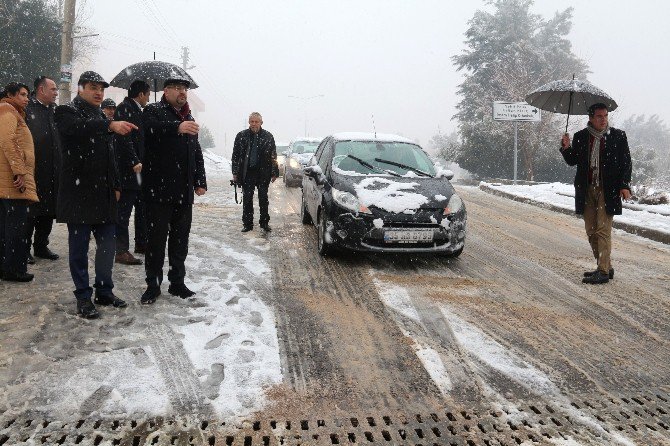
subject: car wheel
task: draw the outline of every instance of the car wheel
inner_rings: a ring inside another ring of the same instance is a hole
[[[460,256],[463,251],[464,247],[463,245],[462,247],[455,251],[443,254],[444,257],[449,258],[456,258]]]
[[[330,251],[330,246],[326,243],[327,231],[327,226],[326,228],[327,223],[322,211],[319,215],[318,234],[318,244],[317,246],[319,255],[323,256],[327,255]]]
[[[301,221],[304,224],[309,224],[313,221],[307,210],[305,201],[304,192],[303,190],[303,192],[301,202],[301,211],[300,215]]]

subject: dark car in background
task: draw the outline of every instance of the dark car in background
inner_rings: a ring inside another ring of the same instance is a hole
[[[304,224],[314,223],[318,229],[318,252],[323,255],[333,248],[343,248],[356,251],[434,253],[455,257],[463,251],[466,234],[466,208],[450,183],[453,173],[437,168],[420,146],[408,139],[399,136],[356,133],[339,133],[325,138],[321,143],[305,172],[302,191],[301,218]]]
[[[303,170],[309,163],[317,148],[323,138],[302,137],[294,139],[289,145],[285,167],[284,182],[287,187],[296,187],[302,185]]]

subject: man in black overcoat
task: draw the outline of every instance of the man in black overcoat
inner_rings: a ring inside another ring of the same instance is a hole
[[[138,128],[133,124],[123,121],[109,121],[101,110],[100,105],[104,97],[104,90],[110,85],[98,74],[88,70],[80,76],[78,83],[78,94],[70,103],[58,106],[55,112],[55,122],[60,134],[62,147],[62,164],[57,203],[57,221],[67,223],[68,231],[69,265],[75,288],[78,315],[87,318],[97,318],[99,314],[91,299],[93,291],[89,284],[88,263],[89,240],[92,232],[96,242],[95,271],[95,303],[120,308],[127,304],[113,294],[112,272],[115,248],[115,224],[117,217],[117,202],[120,196],[120,185],[116,166],[113,139],[113,133],[124,135]]]
[[[56,204],[61,162],[61,151],[59,134],[54,121],[54,114],[56,99],[58,95],[58,87],[53,80],[42,75],[34,81],[35,90],[26,109],[26,123],[32,134],[35,150],[35,178],[39,202],[31,204],[28,211],[27,236],[29,248],[34,235],[33,247],[35,256],[51,260],[55,260],[60,257],[49,249],[49,239],[56,216]]]
[[[143,80],[136,80],[130,86],[127,97],[117,106],[113,120],[130,122],[139,128],[123,136],[119,135],[115,136],[116,159],[121,183],[121,196],[118,204],[119,210],[119,220],[116,227],[116,251],[115,262],[128,265],[141,265],[142,261],[134,257],[129,250],[129,222],[133,207],[136,203],[141,190],[141,182],[142,160],[144,156],[144,134],[142,114],[142,110],[148,102],[150,95],[150,85]],[[138,212],[143,214],[143,210],[136,205],[136,216],[135,221],[144,220],[143,215],[137,216]],[[142,246],[146,245],[145,235],[139,238],[142,242]],[[139,231],[136,223],[136,233]],[[136,234],[136,247],[138,238]]]
[[[190,297],[196,294],[184,285],[185,273],[185,262],[188,252],[188,242],[191,225],[194,194],[203,195],[207,188],[203,155],[198,139],[199,126],[191,114],[187,99],[190,82],[182,79],[169,79],[164,82],[163,96],[159,102],[150,104],[144,110],[143,115],[145,135],[145,154],[142,171],[142,193],[145,203],[145,211],[148,233],[148,239],[145,263],[147,289],[141,297],[141,304],[152,304],[161,293],[160,286],[163,279],[163,268],[166,242],[168,243],[169,279],[168,293],[184,298]]]
[[[627,200],[631,195],[630,185],[632,168],[630,152],[626,135],[624,131],[608,126],[608,110],[605,104],[599,103],[591,106],[588,111],[589,117],[587,128],[575,133],[571,144],[567,132],[562,139],[561,152],[567,164],[577,167],[574,183],[576,213],[583,215],[587,236],[597,263],[597,270],[584,272],[583,283],[598,284],[606,283],[614,277],[614,270],[611,264],[611,235],[613,216],[622,214],[622,199]]]
[[[275,181],[279,174],[278,168],[275,142],[272,134],[261,127],[263,122],[260,113],[254,112],[249,115],[249,128],[238,133],[235,139],[231,163],[232,165],[233,181],[243,186],[243,213],[242,217],[243,225],[242,232],[252,231],[254,217],[253,198],[255,189],[258,188],[258,198],[260,215],[259,224],[262,229],[267,232],[271,231],[269,224],[270,219],[269,210],[268,188],[270,183]]]

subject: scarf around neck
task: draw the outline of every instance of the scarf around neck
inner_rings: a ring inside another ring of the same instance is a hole
[[[590,168],[592,171],[592,184],[599,185],[600,175],[600,168],[599,164],[600,156],[600,148],[601,140],[604,136],[609,130],[609,125],[601,131],[596,130],[590,123],[587,125],[587,129],[594,140],[593,145],[591,149],[590,156]]]
[[[166,99],[164,95],[161,99],[161,101],[165,102],[168,106],[172,107],[181,119],[181,121],[185,121],[189,116],[191,112],[189,104],[187,102],[183,105],[181,109],[177,109],[177,108],[172,106]]]

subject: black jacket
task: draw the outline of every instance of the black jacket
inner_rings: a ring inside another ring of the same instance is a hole
[[[605,141],[605,146],[600,155],[600,170],[605,198],[606,212],[610,215],[620,215],[622,211],[622,205],[620,195],[620,189],[630,189],[632,166],[629,148],[625,132],[611,127],[604,137]],[[574,134],[571,146],[561,152],[567,164],[572,166],[576,165],[577,169],[574,182],[575,190],[575,208],[577,214],[583,214],[588,184],[590,145],[590,134],[586,128]]]
[[[259,133],[259,175],[262,180],[270,181],[271,176],[278,177],[279,173],[277,161],[276,147],[273,135],[262,128]],[[250,144],[252,133],[249,128],[238,133],[235,139],[231,161],[232,167],[232,173],[238,177],[237,181],[241,184],[244,180],[249,162],[250,148]]]
[[[143,115],[145,135],[145,153],[142,174],[142,193],[145,201],[179,204],[192,204],[194,200],[194,189],[200,187],[207,189],[206,178],[203,155],[197,136],[178,133],[178,128],[182,121],[176,110],[164,99],[159,102],[147,105],[144,110]],[[193,117],[189,114],[185,120],[194,121]]]
[[[55,105],[45,106],[32,96],[26,108],[26,123],[32,133],[35,151],[35,178],[39,202],[30,205],[30,213],[34,216],[45,216],[56,217],[56,207],[58,191],[58,187],[61,165],[61,149],[60,138],[54,120]]]
[[[136,125],[139,130],[134,130],[125,136],[115,135],[115,141],[116,159],[120,177],[121,185],[122,189],[140,190],[141,186],[136,173],[134,172],[133,167],[142,161],[144,157],[144,133],[143,126],[142,111],[140,107],[133,99],[126,97],[117,107],[114,116],[114,120],[119,121],[126,121]]]
[[[62,168],[59,186],[57,206],[57,222],[85,224],[100,224],[115,223],[117,219],[117,204],[114,190],[120,190],[120,186],[116,166],[112,132],[107,131],[110,123],[106,118],[101,109],[90,104],[77,95],[70,103],[56,107],[55,122],[60,134],[62,146]]]

